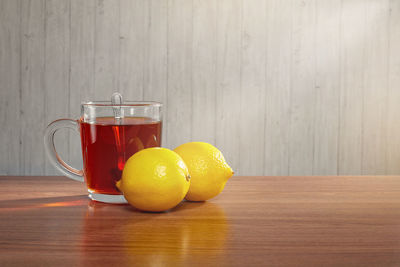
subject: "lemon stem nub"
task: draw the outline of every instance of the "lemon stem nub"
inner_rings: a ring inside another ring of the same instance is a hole
[[[189,173],[186,177],[186,180],[189,181],[190,181],[191,177]]]

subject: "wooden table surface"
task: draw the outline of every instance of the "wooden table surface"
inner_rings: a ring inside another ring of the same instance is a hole
[[[184,202],[172,211],[163,213],[142,213],[127,205],[111,205],[90,201],[86,195],[84,184],[61,177],[14,177],[0,176],[0,266],[134,266],[332,266],[400,266],[400,177],[232,177],[221,195],[207,202],[201,203]]]

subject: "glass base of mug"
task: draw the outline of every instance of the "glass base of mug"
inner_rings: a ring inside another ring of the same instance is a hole
[[[97,201],[107,203],[120,204],[127,203],[127,202],[123,195],[114,195],[104,194],[94,193],[89,191],[89,198],[95,201]]]

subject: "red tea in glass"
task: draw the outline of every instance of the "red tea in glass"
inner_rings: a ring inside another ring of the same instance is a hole
[[[150,118],[140,117],[125,117],[117,121],[114,117],[98,117],[95,123],[86,123],[81,120],[80,124],[82,151],[84,162],[84,174],[89,192],[101,194],[121,194],[115,185],[116,181],[120,180],[125,162],[135,153],[145,148],[154,147],[159,147],[161,144],[161,122]]]
[[[51,163],[64,175],[72,179],[86,183],[90,199],[108,203],[126,203],[126,199],[116,187],[116,181],[120,180],[125,163],[131,156],[140,150],[145,148],[161,146],[162,116],[162,104],[157,102],[148,102],[122,101],[122,96],[117,93],[112,95],[112,101],[104,101],[86,102],[81,104],[81,115],[79,119],[60,119],[50,123],[45,132],[44,141],[46,152]],[[70,166],[62,160],[55,149],[54,136],[59,129],[68,128],[76,130],[80,133],[83,161],[83,170],[78,170]]]

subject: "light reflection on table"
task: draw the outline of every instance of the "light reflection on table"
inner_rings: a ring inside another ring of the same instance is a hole
[[[210,260],[211,257],[217,260],[219,255],[223,252],[229,230],[229,225],[224,210],[216,204],[211,202],[196,203],[192,202],[183,202],[176,208],[168,212],[160,213],[147,213],[138,211],[127,205],[111,205],[90,201],[83,217],[83,234],[81,248],[84,256],[82,264],[86,265],[90,263],[84,259],[93,259],[92,255],[101,252],[108,253],[115,263],[115,257],[119,257],[121,263],[136,264],[141,263],[152,266],[158,266],[166,262],[179,265],[192,262],[194,260],[199,264],[203,259]],[[121,212],[125,213],[121,217]]]

